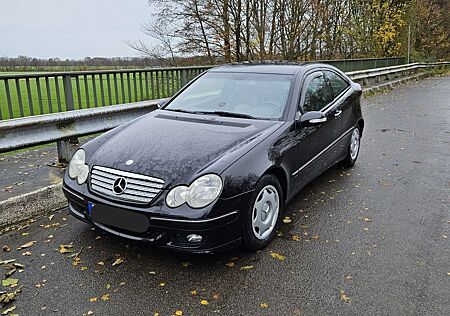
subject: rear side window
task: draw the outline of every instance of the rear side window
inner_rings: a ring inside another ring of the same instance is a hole
[[[315,111],[319,111],[331,102],[333,98],[331,92],[329,85],[323,75],[316,77],[309,82],[305,95],[303,107],[304,112]]]
[[[322,71],[324,72],[332,87],[333,93],[333,98],[335,98],[339,95],[345,90],[346,90],[349,85],[343,78],[334,72],[332,71]]]

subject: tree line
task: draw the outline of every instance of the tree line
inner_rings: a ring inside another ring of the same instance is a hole
[[[406,55],[409,29],[413,58],[417,60],[432,59],[444,59],[450,57],[450,1],[444,0],[246,0],[149,0],[149,4],[154,12],[148,22],[143,25],[143,32],[159,42],[151,47],[144,41],[133,42],[128,44],[143,54],[169,64],[176,64],[180,62],[179,56],[202,56],[209,63],[273,59],[296,60],[311,60],[370,57],[384,57]]]

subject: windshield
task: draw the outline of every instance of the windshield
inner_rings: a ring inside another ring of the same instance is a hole
[[[169,103],[164,109],[167,110],[205,114],[211,113],[216,115],[263,119],[280,119],[283,115],[286,105],[293,77],[292,75],[276,74],[238,73],[217,73],[211,72],[202,76],[194,82],[185,90]]]

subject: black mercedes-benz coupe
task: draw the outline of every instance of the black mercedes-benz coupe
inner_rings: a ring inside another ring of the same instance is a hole
[[[364,124],[361,112],[362,88],[337,68],[323,64],[239,64],[215,67],[197,77],[169,100],[159,101],[160,108],[106,133],[83,145],[73,156],[65,176],[63,188],[72,214],[77,218],[113,234],[132,239],[148,241],[160,246],[189,252],[206,253],[241,245],[251,250],[263,249],[273,239],[285,205],[308,183],[331,166],[340,163],[347,167],[353,166],[358,156]]]

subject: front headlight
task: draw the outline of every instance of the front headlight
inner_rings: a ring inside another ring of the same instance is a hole
[[[89,167],[85,163],[85,153],[83,149],[78,149],[75,153],[70,161],[68,173],[70,178],[75,179],[76,179],[79,185],[83,184],[86,180],[88,176],[89,172]]]
[[[206,206],[213,202],[220,195],[222,188],[222,179],[217,174],[207,174],[196,179],[189,187],[183,186],[178,186],[172,189],[168,194],[166,198],[166,204],[170,207],[174,208],[186,203],[192,208],[201,208]]]

